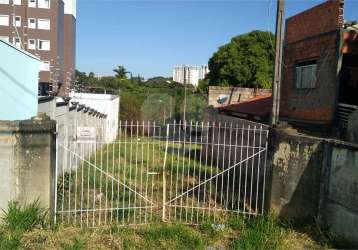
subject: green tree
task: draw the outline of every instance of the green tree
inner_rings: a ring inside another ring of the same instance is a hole
[[[210,72],[208,75],[209,85],[231,86],[254,87],[262,87],[271,88],[272,84],[274,56],[274,36],[271,32],[257,31],[254,31],[237,36],[231,39],[231,42],[219,48],[220,49],[209,59],[209,68]]]
[[[88,75],[87,81],[88,85],[93,86],[99,85],[98,84],[98,79],[96,77],[94,72],[90,72]]]
[[[80,70],[75,70],[75,85],[74,83],[75,90],[79,91],[87,85],[87,80],[88,78],[86,73],[84,72],[78,71]]]
[[[199,81],[197,89],[198,93],[199,93],[205,96],[208,94],[209,90],[209,80],[207,79],[203,79],[199,80]]]
[[[115,75],[116,78],[121,79],[127,79],[127,75],[125,74],[129,73],[125,68],[124,66],[116,66],[118,67],[113,70],[116,74]]]
[[[85,72],[82,72],[78,70],[77,71],[76,69],[75,74],[76,83],[81,84],[85,84],[87,80],[87,76]]]

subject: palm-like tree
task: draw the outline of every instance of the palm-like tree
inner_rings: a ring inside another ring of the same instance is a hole
[[[124,66],[116,66],[118,67],[113,70],[116,74],[115,75],[116,78],[121,79],[127,79],[127,78],[126,74],[129,73],[125,68]]]

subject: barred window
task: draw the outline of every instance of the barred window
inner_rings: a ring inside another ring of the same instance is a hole
[[[316,79],[317,67],[317,61],[315,60],[311,60],[309,61],[301,62],[296,64],[295,71],[295,87],[298,89],[305,89],[314,88],[316,87],[316,83],[317,77]]]

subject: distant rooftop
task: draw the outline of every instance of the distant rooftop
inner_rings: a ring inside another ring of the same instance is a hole
[[[218,108],[220,112],[223,112],[243,117],[252,117],[256,120],[262,120],[268,118],[271,112],[272,106],[272,94],[265,94],[267,95],[262,95],[246,101],[235,104],[228,105],[221,107]]]

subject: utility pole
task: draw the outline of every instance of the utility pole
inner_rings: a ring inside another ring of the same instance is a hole
[[[279,121],[280,98],[280,94],[282,74],[283,47],[284,33],[283,20],[284,22],[284,16],[285,0],[277,0],[277,14],[276,18],[275,49],[275,60],[274,71],[273,88],[272,92],[273,98],[273,102],[271,118],[270,122],[272,126],[276,126]]]
[[[183,117],[183,121],[186,127],[186,113],[187,97],[187,92],[186,83],[187,85],[186,76],[185,78],[187,72],[189,75],[189,71],[186,71],[186,67],[184,67],[184,102]]]

